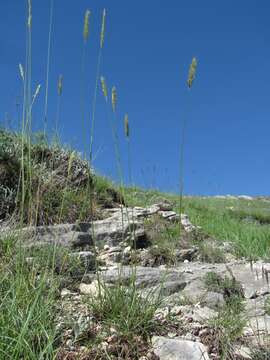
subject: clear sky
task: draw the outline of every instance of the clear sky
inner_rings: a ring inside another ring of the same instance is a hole
[[[57,80],[59,73],[63,74],[64,82],[61,109],[61,137],[64,143],[70,144],[80,151],[89,146],[90,116],[94,87],[102,9],[107,8],[107,19],[104,49],[100,73],[106,77],[108,86],[116,85],[118,96],[118,107],[115,122],[118,128],[124,172],[127,178],[127,149],[123,133],[123,120],[125,112],[129,114],[131,130],[131,150],[133,179],[136,184],[147,187],[156,187],[163,190],[176,191],[179,183],[179,147],[183,120],[187,121],[185,156],[185,194],[269,194],[270,165],[270,4],[269,0],[228,0],[224,1],[142,0],[132,1],[114,0],[55,0],[54,4],[50,71],[49,79],[48,120],[50,130],[54,127],[57,109]],[[25,29],[27,0],[0,1],[0,5],[0,121],[15,127],[18,120],[16,113],[16,103],[21,103],[21,83],[17,66],[25,61]],[[33,113],[34,130],[41,129],[44,116],[44,101],[50,6],[51,0],[33,0],[33,92],[38,82],[43,86]],[[97,101],[94,146],[96,170],[117,180],[112,138],[106,108],[99,88]],[[87,115],[83,123],[80,109],[81,95],[82,31],[83,18],[86,8],[91,9],[90,35],[87,47],[85,81],[86,87],[85,104]],[[189,65],[193,56],[198,58],[197,76],[190,94],[187,89],[186,82]]]

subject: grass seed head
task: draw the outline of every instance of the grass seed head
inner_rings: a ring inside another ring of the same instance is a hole
[[[107,88],[105,79],[102,75],[100,79],[101,83],[101,86],[104,97],[107,103],[108,97],[108,95]]]
[[[63,74],[59,75],[57,87],[58,95],[60,96],[62,95],[63,87],[63,75],[61,75]]]
[[[195,57],[194,56],[190,65],[188,77],[187,84],[189,88],[191,88],[194,80],[195,78],[197,66],[197,61]]]
[[[24,71],[23,67],[21,63],[19,63],[19,67],[20,75],[23,81],[24,81]]]
[[[128,139],[130,135],[129,121],[128,114],[126,114],[124,119],[125,135]]]
[[[41,86],[42,85],[38,84],[34,94],[33,97],[32,104],[33,106],[33,104],[35,101],[35,100],[37,97],[40,91]]]
[[[86,42],[89,36],[89,22],[90,14],[91,14],[90,10],[87,9],[85,13],[84,21],[83,34],[84,41]]]
[[[32,24],[32,0],[28,0],[28,18],[27,25],[29,29],[31,28]]]
[[[112,107],[114,113],[116,111],[117,95],[116,88],[117,87],[113,86],[112,91]]]
[[[103,9],[102,22],[101,30],[100,39],[100,48],[103,48],[104,43],[105,29],[105,25],[106,13],[106,9]]]

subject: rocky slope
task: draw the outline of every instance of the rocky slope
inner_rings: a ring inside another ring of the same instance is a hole
[[[225,255],[223,263],[209,263],[201,261],[200,247],[192,242],[193,237],[205,242],[210,240],[199,236],[201,230],[191,223],[186,215],[177,215],[167,201],[144,208],[140,207],[128,208],[119,206],[115,208],[104,210],[104,219],[87,223],[63,224],[52,226],[28,227],[20,231],[21,245],[30,250],[51,247],[64,249],[69,258],[69,266],[64,268],[58,305],[59,311],[57,320],[61,343],[61,358],[66,359],[119,358],[147,360],[188,359],[192,360],[207,359],[268,359],[270,355],[268,348],[269,344],[270,313],[267,305],[270,298],[269,280],[270,264],[262,261],[254,262],[235,258],[229,243],[214,243],[212,238],[211,244],[222,250]],[[151,332],[149,341],[138,346],[136,355],[123,351],[126,345],[121,336],[114,327],[104,330],[87,305],[87,299],[97,296],[100,282],[103,288],[110,288],[118,285],[120,280],[123,286],[128,286],[136,267],[136,287],[142,297],[152,296],[160,298],[160,303],[154,314],[155,330]],[[153,250],[153,245],[146,226],[146,221],[156,216],[169,224],[181,224],[181,235],[174,251],[174,264],[168,264],[163,254]],[[102,341],[89,349],[81,339],[96,337],[102,333]],[[63,259],[60,254],[55,265],[55,272],[63,267]],[[27,258],[28,263],[38,267],[35,256]],[[180,242],[185,238],[185,246]],[[2,228],[2,233],[8,230]]]

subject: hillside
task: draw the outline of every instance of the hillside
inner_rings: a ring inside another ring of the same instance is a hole
[[[179,195],[135,188],[123,188],[96,174],[76,152],[49,143],[39,137],[33,137],[30,143],[17,134],[0,130],[0,194],[1,198],[0,217],[0,290],[1,294],[0,317],[0,359],[159,359],[252,359],[256,360],[269,359],[270,295],[269,287],[270,203],[269,198],[240,196],[192,197],[184,195],[181,214],[179,214]]]

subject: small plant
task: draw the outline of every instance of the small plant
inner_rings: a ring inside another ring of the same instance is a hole
[[[211,263],[222,263],[226,262],[226,259],[222,250],[218,248],[211,245],[201,244],[199,244],[199,248],[200,260],[204,262]]]
[[[147,338],[151,335],[156,326],[154,319],[155,310],[162,304],[158,296],[152,292],[148,292],[147,296],[142,296],[136,287],[135,278],[133,277],[128,284],[124,285],[121,280],[114,286],[108,286],[101,282],[100,283],[100,290],[98,295],[88,300],[90,309],[97,321],[101,323],[106,328],[114,327],[117,331],[117,333],[123,335],[131,340],[135,335]]]
[[[243,298],[243,291],[242,287],[240,283],[236,281],[234,277],[231,277],[231,278],[227,276],[223,277],[218,274],[214,272],[208,272],[205,276],[204,280],[207,288],[210,291],[218,292],[223,294],[226,302],[228,303],[232,300],[230,299],[239,298],[239,299]]]
[[[230,299],[230,301],[220,311],[218,315],[215,319],[210,320],[209,325],[213,328],[213,332],[214,336],[213,342],[215,342],[222,359],[231,360],[235,359],[234,355],[233,346],[234,342],[241,336],[244,328],[246,324],[246,320],[243,315],[242,310],[243,310],[242,301],[239,297],[235,296]]]

